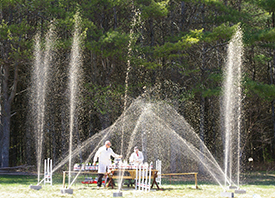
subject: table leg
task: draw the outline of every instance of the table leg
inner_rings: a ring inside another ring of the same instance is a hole
[[[195,174],[195,188],[198,189],[197,182],[197,174]]]
[[[109,180],[107,184],[106,183],[106,188],[109,187],[110,183],[112,188],[113,190],[114,188],[114,184],[113,186],[114,182],[112,178],[113,177],[109,177]]]
[[[114,171],[111,171],[110,173],[111,177],[110,178],[108,174],[109,180],[107,187],[111,184],[113,190],[114,186],[114,182],[112,178],[113,174],[114,176]]]
[[[152,189],[153,187],[153,185],[156,184],[158,190],[160,190],[160,189],[156,181],[157,173],[155,173],[153,177],[153,181],[151,187]]]

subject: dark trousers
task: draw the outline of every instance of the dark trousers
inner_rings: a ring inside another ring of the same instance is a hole
[[[97,185],[99,187],[101,187],[102,181],[102,177],[103,179],[104,174],[98,174],[98,178]]]

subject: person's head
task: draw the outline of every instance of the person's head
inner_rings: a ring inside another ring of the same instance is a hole
[[[134,147],[134,152],[136,152],[136,154],[139,150],[137,146]]]
[[[105,144],[105,145],[108,149],[109,147],[110,149],[111,143],[110,141],[106,141]]]

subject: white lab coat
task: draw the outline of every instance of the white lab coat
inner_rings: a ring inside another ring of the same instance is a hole
[[[107,148],[104,144],[104,146],[100,147],[96,153],[94,157],[94,164],[97,160],[97,158],[99,158],[98,173],[102,173],[102,174],[106,173],[106,169],[110,164],[111,166],[111,160],[110,156],[114,156],[112,157],[117,158],[120,156],[116,154],[115,154],[111,148]]]
[[[138,156],[136,152],[133,152],[130,157],[129,161],[131,162],[129,163],[139,164],[143,163],[144,157],[143,158],[143,153],[140,151],[138,151]]]

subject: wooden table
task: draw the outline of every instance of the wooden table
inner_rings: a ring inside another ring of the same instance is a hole
[[[116,179],[121,179],[119,178],[126,179],[131,179],[135,180],[136,178],[136,169],[114,169],[107,173],[109,180],[106,186],[107,188],[110,184],[111,185],[113,189],[114,188],[113,184],[113,180]],[[153,169],[154,170],[151,170],[152,181],[151,188],[153,188],[154,184],[155,184],[158,190],[160,189],[156,181],[158,171]],[[123,174],[122,176],[119,175],[121,170]]]
[[[115,179],[121,179],[119,178],[126,179],[136,179],[136,169],[112,169],[111,171],[106,173],[109,179],[108,183],[106,185],[107,188],[110,184],[112,188],[114,188],[113,184],[115,183],[111,182]],[[158,190],[160,189],[156,181],[158,171],[152,169],[151,172],[152,180],[151,188],[153,188],[154,184],[155,184]],[[81,171],[81,174],[94,174],[94,175],[98,174],[98,171],[96,170],[88,170],[90,171],[84,170],[86,171]],[[70,172],[68,171],[63,171],[63,188],[65,188],[65,186],[66,174]],[[120,171],[124,172],[123,177],[120,177],[119,174]],[[71,171],[71,173],[75,174],[79,173],[79,171]]]

